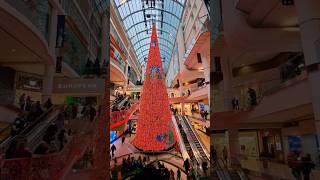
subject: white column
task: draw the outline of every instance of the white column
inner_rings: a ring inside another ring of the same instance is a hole
[[[202,59],[202,63],[204,70],[204,74],[205,80],[206,82],[210,82],[210,55],[206,53],[202,53],[204,54],[201,54]]]
[[[320,82],[320,27],[320,13],[319,9],[320,5],[320,0],[296,0],[295,2],[300,26],[301,34],[302,45],[304,53],[305,61],[307,67],[312,66],[314,70],[308,72],[308,80],[311,92],[311,96],[315,122],[316,132],[319,141],[320,139]],[[317,151],[320,151],[319,146]]]
[[[129,77],[127,76],[129,76],[128,71],[128,65],[129,67],[128,63],[126,63],[125,68],[125,73],[124,71],[125,75],[125,80],[124,87],[124,91],[126,91],[128,84]]]
[[[57,24],[57,18],[58,12],[56,8],[53,8],[52,10],[52,14],[50,18],[50,22],[49,47],[49,52],[52,59],[52,61],[45,64],[44,63],[44,68],[43,83],[42,96],[41,100],[43,104],[48,98],[51,98],[52,92],[53,82],[55,73],[56,57],[56,47],[55,49],[56,44]]]
[[[45,66],[45,73],[43,79],[43,83],[42,96],[42,100],[41,98],[42,103],[47,102],[45,101],[49,98],[51,98],[52,93],[53,83],[55,71],[55,66],[48,64],[43,66]]]

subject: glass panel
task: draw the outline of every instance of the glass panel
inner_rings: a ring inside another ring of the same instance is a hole
[[[124,27],[127,31],[129,37],[138,57],[140,62],[145,63],[144,59],[147,55],[150,41],[151,30],[152,26],[152,22],[155,22],[157,27],[159,40],[161,57],[165,60],[164,67],[165,71],[167,71],[167,67],[171,58],[171,56],[176,37],[178,26],[180,22],[184,4],[184,0],[176,0],[156,1],[155,7],[153,8],[150,7],[150,3],[147,5],[145,1],[143,2],[140,0],[114,0],[118,8],[119,13],[121,17],[124,22]]]

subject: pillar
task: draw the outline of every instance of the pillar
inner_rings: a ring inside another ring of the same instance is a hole
[[[53,83],[55,71],[55,66],[48,64],[46,64],[44,68],[45,68],[45,73],[43,77],[43,81],[42,94],[42,100],[41,98],[42,103],[46,102],[48,98],[51,98],[52,93]]]
[[[125,66],[125,73],[124,71],[125,75],[125,80],[124,87],[123,88],[125,92],[127,89],[129,77],[128,68],[129,64],[128,66],[128,61]]]
[[[319,143],[320,141],[320,96],[320,62],[320,10],[319,12],[320,4],[320,0],[296,0],[295,2],[297,11],[300,28],[301,34],[302,47],[304,52],[305,62],[307,67],[308,75],[308,81],[311,93],[311,97],[314,115],[316,132]],[[318,145],[318,152],[320,152],[320,149]]]
[[[208,96],[208,102],[209,106],[211,105],[210,102],[211,102],[210,100],[210,55],[209,51],[207,52],[206,52],[200,55],[202,55],[202,63],[204,70],[204,74],[205,82],[209,84],[207,84]],[[211,106],[210,109],[212,109]]]
[[[184,108],[185,110],[185,104],[183,103],[181,103],[181,112],[184,117],[185,114]]]
[[[41,99],[42,103],[46,102],[48,98],[51,98],[52,92],[53,82],[55,73],[56,57],[57,56],[56,51],[57,53],[55,46],[56,48],[56,44],[57,24],[57,18],[58,12],[56,8],[54,7],[52,10],[52,14],[50,18],[50,24],[49,45],[48,43],[49,48],[49,52],[51,59],[52,60],[43,65],[45,66],[44,67],[43,84],[42,91],[42,97]]]
[[[205,82],[210,82],[210,55],[209,55],[206,53],[200,55],[202,55],[202,63],[204,70],[204,74]]]
[[[229,144],[228,142],[229,146],[229,163],[231,166],[232,167],[237,168],[241,166],[240,163],[240,149],[239,138],[239,134],[238,129],[234,128],[230,128],[229,130],[228,128],[228,139],[227,137]]]
[[[222,59],[221,57],[221,67],[223,75],[222,90],[220,88],[221,96],[221,101],[222,111],[231,111],[232,109],[232,100],[233,96],[232,87],[232,71],[229,59],[227,57],[223,57]]]

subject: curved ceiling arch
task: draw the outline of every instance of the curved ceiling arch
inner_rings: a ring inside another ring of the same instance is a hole
[[[141,65],[145,64],[144,63],[145,53],[148,53],[149,45],[151,43],[146,40],[151,37],[152,24],[154,23],[156,26],[159,43],[161,57],[162,55],[166,63],[163,64],[165,72],[167,72],[168,65],[171,57],[176,39],[177,32],[180,24],[184,8],[185,0],[112,0],[114,3],[125,30],[135,52]]]
[[[127,0],[123,3],[122,3],[116,7],[118,8],[125,4],[126,3],[131,1],[132,0]],[[173,2],[180,4],[179,5],[183,7],[184,5],[183,6],[182,2],[185,2],[180,0],[179,2],[178,0]],[[180,1],[181,1],[181,2],[180,3]]]
[[[161,51],[165,49],[161,49],[165,47],[166,48],[168,49],[166,50],[170,50],[174,47],[170,47],[162,43],[160,43],[158,42],[160,50]],[[148,48],[146,48],[147,50],[150,45],[149,41],[148,43],[142,45],[135,51],[138,52],[141,48],[146,47]]]
[[[137,22],[135,25],[138,25],[142,23],[149,22],[160,22],[162,21],[157,20],[153,20],[149,19],[149,20]],[[171,24],[166,22],[161,22],[163,23],[171,27],[177,31],[178,30],[177,27],[176,27]],[[125,31],[128,32],[134,27],[136,26],[131,26],[130,28]]]
[[[159,37],[158,39],[162,41],[164,41],[170,45],[172,46],[175,44],[172,44],[172,42],[164,38]],[[141,41],[148,40],[151,38],[149,37],[145,37],[147,38],[140,39],[132,45],[137,46],[137,43],[140,43]]]
[[[147,53],[146,55],[146,52],[148,52],[148,49],[147,49],[143,51],[139,53],[138,52],[138,57],[142,58],[147,55],[149,54]],[[166,51],[161,52],[164,53],[165,53],[165,57],[167,57],[167,58],[171,55]],[[162,53],[161,55],[163,55]]]

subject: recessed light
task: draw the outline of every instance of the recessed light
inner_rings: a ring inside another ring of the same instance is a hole
[[[16,52],[16,49],[11,49],[11,52]]]

